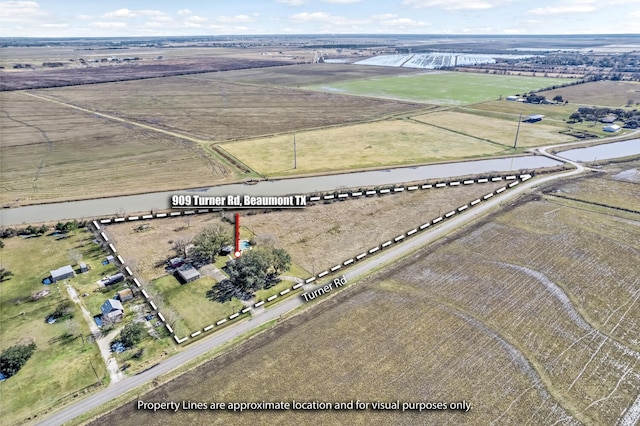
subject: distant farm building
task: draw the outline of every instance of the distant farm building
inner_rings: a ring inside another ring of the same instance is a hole
[[[103,321],[108,321],[113,322],[122,320],[124,316],[124,308],[119,300],[111,299],[107,299],[101,307],[102,317]]]
[[[107,265],[108,264],[113,264],[115,261],[115,259],[113,255],[108,255],[106,258]]]
[[[176,271],[178,279],[184,284],[192,282],[200,278],[200,274],[195,268],[191,267],[189,268],[181,269],[177,271]]]
[[[507,96],[506,99],[508,101],[516,101],[518,100],[518,96],[517,96],[509,95],[511,96]]]
[[[612,124],[616,121],[617,117],[616,115],[610,114],[600,119],[601,122],[605,124]]]
[[[71,278],[75,276],[75,274],[73,268],[69,265],[67,265],[62,267],[55,270],[50,270],[51,278],[52,282],[55,282],[69,278]]]
[[[122,302],[124,302],[133,299],[133,293],[131,289],[123,289],[125,290],[118,291],[116,297],[116,298]]]
[[[603,127],[603,131],[608,132],[614,133],[619,131],[621,128],[621,127],[615,124],[611,124]]]
[[[544,117],[544,115],[540,114],[534,114],[527,117],[522,121],[530,123],[535,123],[541,121]]]
[[[125,277],[122,273],[117,273],[113,275],[108,277],[107,278],[104,284],[106,286],[112,285],[120,282],[124,281]]]
[[[80,273],[85,273],[89,271],[89,269],[86,263],[80,261],[79,266]]]

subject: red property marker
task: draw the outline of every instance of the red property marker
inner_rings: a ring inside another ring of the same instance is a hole
[[[240,241],[240,217],[239,213],[235,213],[235,256],[236,258],[241,256]]]

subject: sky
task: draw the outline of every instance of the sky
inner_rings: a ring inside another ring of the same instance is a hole
[[[33,1],[12,0],[0,2],[0,37],[90,37],[269,34],[562,34],[640,34],[640,0],[355,0],[182,0],[178,1],[160,0],[103,0],[45,0]]]

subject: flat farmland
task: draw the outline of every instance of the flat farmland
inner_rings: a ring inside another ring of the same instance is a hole
[[[541,197],[530,197],[500,214],[435,245],[423,249],[319,305],[288,320],[222,356],[139,398],[145,401],[322,401],[416,401],[441,402],[467,400],[473,407],[470,412],[326,411],[244,411],[241,420],[261,424],[344,423],[367,424],[529,424],[637,424],[640,413],[631,409],[640,399],[640,282],[636,271],[640,256],[638,220],[621,219],[583,209],[563,208]],[[170,417],[135,409],[135,400],[94,423],[126,418],[125,425],[198,423],[226,424],[240,417],[230,412],[180,411]]]
[[[497,99],[502,96],[569,83],[573,79],[493,75],[487,74],[444,72],[434,72],[418,75],[374,78],[336,83],[324,86],[314,85],[308,87],[317,90],[338,92],[375,97],[398,99],[442,105],[457,105],[474,103]]]
[[[558,95],[570,101],[570,103],[591,106],[596,105],[600,106],[619,107],[626,106],[630,100],[636,107],[640,100],[640,83],[628,81],[598,81],[546,91],[539,93],[550,99]]]
[[[411,117],[415,120],[438,126],[470,136],[486,139],[512,148],[518,126],[518,116],[500,118],[450,111],[420,115]],[[525,147],[574,141],[573,137],[558,132],[567,128],[565,127],[557,126],[546,121],[542,123],[521,123],[518,135],[518,146]]]
[[[405,69],[390,67],[375,67],[351,64],[340,64],[317,63],[313,64],[302,64],[241,70],[201,74],[189,78],[226,81],[263,85],[296,87],[301,86],[331,84],[345,81],[390,76],[401,76],[425,74],[426,70]]]
[[[228,169],[195,143],[106,119],[29,96],[23,93],[5,92],[0,94],[0,127],[2,131],[2,142],[0,146],[0,177],[1,182],[0,201],[3,206],[12,206],[72,199],[83,199],[207,185],[223,182],[232,177]]]
[[[296,132],[297,168],[293,169],[293,134],[247,140],[222,144],[222,148],[261,174],[269,176],[276,176],[390,166],[408,164],[416,164],[495,155],[506,152],[506,147],[421,123],[409,120],[385,120],[375,122],[302,132]]]
[[[293,89],[259,86],[181,77],[91,85],[43,90],[38,92],[72,104],[125,118],[167,130],[176,131],[210,141],[221,141],[265,135],[295,130],[362,121],[415,110],[424,106],[406,102],[379,100]]]

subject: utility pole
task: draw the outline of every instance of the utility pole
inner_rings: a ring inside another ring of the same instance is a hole
[[[514,143],[513,149],[516,149],[518,137],[519,131],[522,115],[523,114],[520,114],[518,122],[517,130]]]
[[[293,145],[294,155],[294,169],[297,169],[297,159],[296,142],[296,136],[294,131]]]

